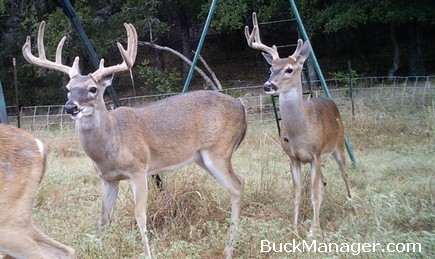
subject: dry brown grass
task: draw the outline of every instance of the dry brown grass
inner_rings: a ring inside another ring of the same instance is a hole
[[[384,244],[391,242],[420,242],[423,250],[419,253],[366,253],[361,257],[370,258],[392,257],[433,258],[435,254],[434,193],[433,171],[435,167],[434,114],[430,109],[411,116],[372,117],[361,111],[353,121],[346,117],[346,129],[358,161],[357,167],[348,166],[353,197],[350,201],[346,197],[343,182],[333,160],[327,158],[322,165],[327,182],[326,197],[321,210],[321,221],[325,242],[378,242]],[[96,231],[100,212],[101,188],[90,161],[82,152],[77,139],[72,132],[37,132],[51,150],[47,174],[43,181],[34,211],[34,218],[38,225],[54,238],[75,248],[79,258],[137,258],[142,256],[140,237],[134,222],[133,201],[128,182],[122,184],[111,224],[102,238],[97,238]],[[151,232],[151,247],[156,258],[221,258],[226,243],[230,212],[230,201],[226,191],[194,164],[181,170],[163,174],[164,190],[159,192],[150,182],[148,225]],[[238,239],[235,252],[235,258],[317,258],[323,257],[348,258],[350,253],[260,253],[260,240],[265,239],[275,242],[291,242],[295,237],[292,231],[292,191],[289,173],[289,162],[279,144],[275,124],[265,125],[250,125],[247,136],[233,159],[235,170],[245,178],[246,182]],[[309,239],[306,232],[309,228],[312,215],[309,199],[309,189],[306,189],[302,209],[301,239]],[[356,216],[350,212],[353,206],[358,210]]]

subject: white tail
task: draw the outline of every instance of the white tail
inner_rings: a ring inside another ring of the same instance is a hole
[[[311,233],[320,234],[321,230],[319,217],[321,204],[324,197],[324,189],[325,183],[321,170],[321,157],[328,154],[332,154],[338,164],[346,189],[348,197],[351,197],[348,181],[348,177],[345,171],[344,132],[343,124],[337,106],[331,99],[322,97],[318,98],[313,98],[307,101],[303,100],[301,77],[301,73],[305,60],[309,57],[310,43],[299,40],[295,52],[287,58],[279,58],[276,48],[265,47],[259,40],[259,31],[257,19],[254,12],[253,17],[254,28],[251,35],[247,26],[245,30],[246,38],[252,48],[264,51],[263,55],[271,66],[271,74],[264,86],[265,92],[269,94],[279,94],[279,104],[282,121],[282,129],[281,144],[291,161],[291,169],[293,177],[294,197],[294,217],[295,233],[297,229],[299,210],[299,205],[301,197],[301,164],[309,163],[311,167],[311,198],[313,206],[313,220],[311,228]]]
[[[68,246],[62,244],[52,239],[39,230],[34,224],[31,218],[32,216],[33,202],[37,194],[40,183],[44,175],[46,162],[46,153],[45,148],[41,141],[35,138],[31,135],[19,129],[2,124],[0,124],[0,188],[1,192],[0,199],[0,207],[2,211],[0,214],[0,251],[7,254],[6,258],[74,258],[74,249]]]
[[[100,224],[101,228],[108,223],[116,200],[120,180],[130,179],[135,201],[135,215],[142,237],[145,253],[151,258],[151,253],[147,238],[146,213],[148,189],[147,176],[161,171],[179,168],[190,163],[195,162],[217,180],[229,193],[232,205],[231,216],[234,224],[230,230],[230,238],[225,253],[227,257],[231,257],[232,247],[236,233],[236,223],[240,214],[244,180],[233,171],[230,158],[243,139],[247,128],[244,107],[239,100],[215,91],[197,91],[175,96],[138,108],[121,107],[111,112],[107,111],[103,98],[104,89],[111,84],[112,73],[130,69],[134,62],[137,48],[137,36],[133,26],[129,25],[127,29],[129,38],[127,52],[119,45],[124,60],[123,65],[100,69],[88,76],[79,75],[72,77],[66,86],[69,91],[65,110],[75,121],[81,144],[87,155],[93,160],[103,187],[103,204]],[[50,63],[36,59],[26,58],[31,63],[50,68]],[[23,54],[28,55],[29,44],[23,46]]]

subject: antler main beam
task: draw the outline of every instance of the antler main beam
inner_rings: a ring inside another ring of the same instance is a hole
[[[76,57],[73,63],[72,67],[67,66],[62,64],[62,59],[61,55],[63,46],[66,39],[66,35],[62,38],[57,47],[56,53],[55,62],[50,61],[46,59],[44,44],[43,42],[44,36],[45,21],[41,21],[38,32],[37,45],[39,57],[34,56],[31,51],[31,41],[30,36],[27,35],[26,42],[23,46],[22,50],[24,58],[30,63],[36,65],[47,68],[60,71],[69,75],[70,79],[80,74],[79,71],[79,57]]]
[[[100,62],[99,69],[90,75],[97,81],[105,76],[114,74],[115,73],[123,71],[130,70],[135,62],[137,51],[138,40],[137,33],[134,26],[131,24],[124,23],[124,27],[125,27],[127,31],[128,41],[127,50],[124,49],[122,45],[118,41],[117,45],[121,55],[123,59],[123,63],[113,66],[108,67],[104,67],[104,59],[101,59]]]
[[[272,47],[265,46],[261,41],[259,33],[259,27],[256,14],[255,11],[252,15],[253,27],[252,33],[249,33],[249,27],[245,25],[245,35],[248,44],[251,48],[260,50],[271,55],[273,59],[275,59],[279,58],[279,54],[278,53],[277,48],[274,44]]]

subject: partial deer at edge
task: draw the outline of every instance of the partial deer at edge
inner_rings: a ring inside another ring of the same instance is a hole
[[[0,124],[0,207],[2,211],[0,214],[0,252],[6,253],[6,258],[74,258],[74,249],[68,246],[62,244],[52,239],[46,235],[35,226],[32,220],[32,215],[33,203],[38,191],[40,183],[44,175],[46,163],[46,150],[42,142],[26,132],[17,128],[8,125]]]
[[[31,53],[30,36],[23,47],[23,54],[27,61],[36,65],[61,71],[69,75],[70,80],[66,86],[69,92],[65,110],[75,121],[81,144],[85,152],[93,161],[103,188],[103,199],[100,229],[107,224],[116,201],[120,180],[130,179],[135,201],[135,217],[141,233],[144,249],[147,256],[151,257],[146,221],[146,212],[148,191],[147,176],[161,171],[177,169],[190,163],[195,162],[217,180],[229,193],[232,205],[231,216],[233,223],[230,229],[230,237],[225,252],[225,257],[231,257],[241,205],[244,183],[243,178],[237,175],[232,168],[231,157],[245,136],[247,125],[244,106],[239,100],[215,91],[196,91],[167,98],[147,105],[141,108],[120,107],[110,112],[106,109],[103,96],[106,87],[111,84],[113,74],[131,69],[135,61],[137,50],[137,33],[132,24],[124,24],[128,35],[128,46],[126,51],[121,44],[117,43],[123,60],[122,64],[106,67],[102,58],[98,71],[84,76],[79,73],[79,57],[75,58],[72,67],[61,64],[61,52],[65,37],[60,42],[57,49],[55,62],[46,60],[43,42],[44,22],[41,22],[38,35],[38,58]]]
[[[344,127],[339,111],[335,103],[330,99],[325,97],[313,98],[307,100],[303,99],[301,76],[303,65],[309,54],[311,46],[309,41],[298,40],[297,48],[291,56],[280,59],[276,46],[268,47],[261,42],[256,14],[254,12],[252,16],[253,24],[253,29],[251,34],[247,25],[245,29],[245,34],[249,47],[262,51],[267,62],[271,65],[269,78],[264,85],[264,91],[268,94],[279,94],[279,105],[282,122],[282,128],[281,145],[290,159],[293,179],[294,196],[294,222],[295,234],[299,233],[297,228],[299,213],[299,206],[301,198],[301,164],[310,163],[311,173],[311,198],[313,209],[313,219],[311,229],[313,235],[321,234],[320,219],[320,209],[324,196],[324,187],[326,183],[321,171],[321,157],[331,154],[335,158],[344,181],[348,197],[351,197],[345,165]]]

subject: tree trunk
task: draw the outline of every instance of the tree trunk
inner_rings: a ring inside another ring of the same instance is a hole
[[[408,26],[408,41],[409,39],[408,46],[408,65],[409,75],[426,75],[426,70],[424,65],[423,56],[423,34],[424,24],[419,22],[414,19]]]
[[[388,74],[389,77],[393,77],[398,69],[399,68],[400,60],[400,51],[398,42],[396,36],[395,27],[393,23],[390,23],[390,38],[392,42],[394,51],[393,58],[393,62],[392,66],[389,71]]]

